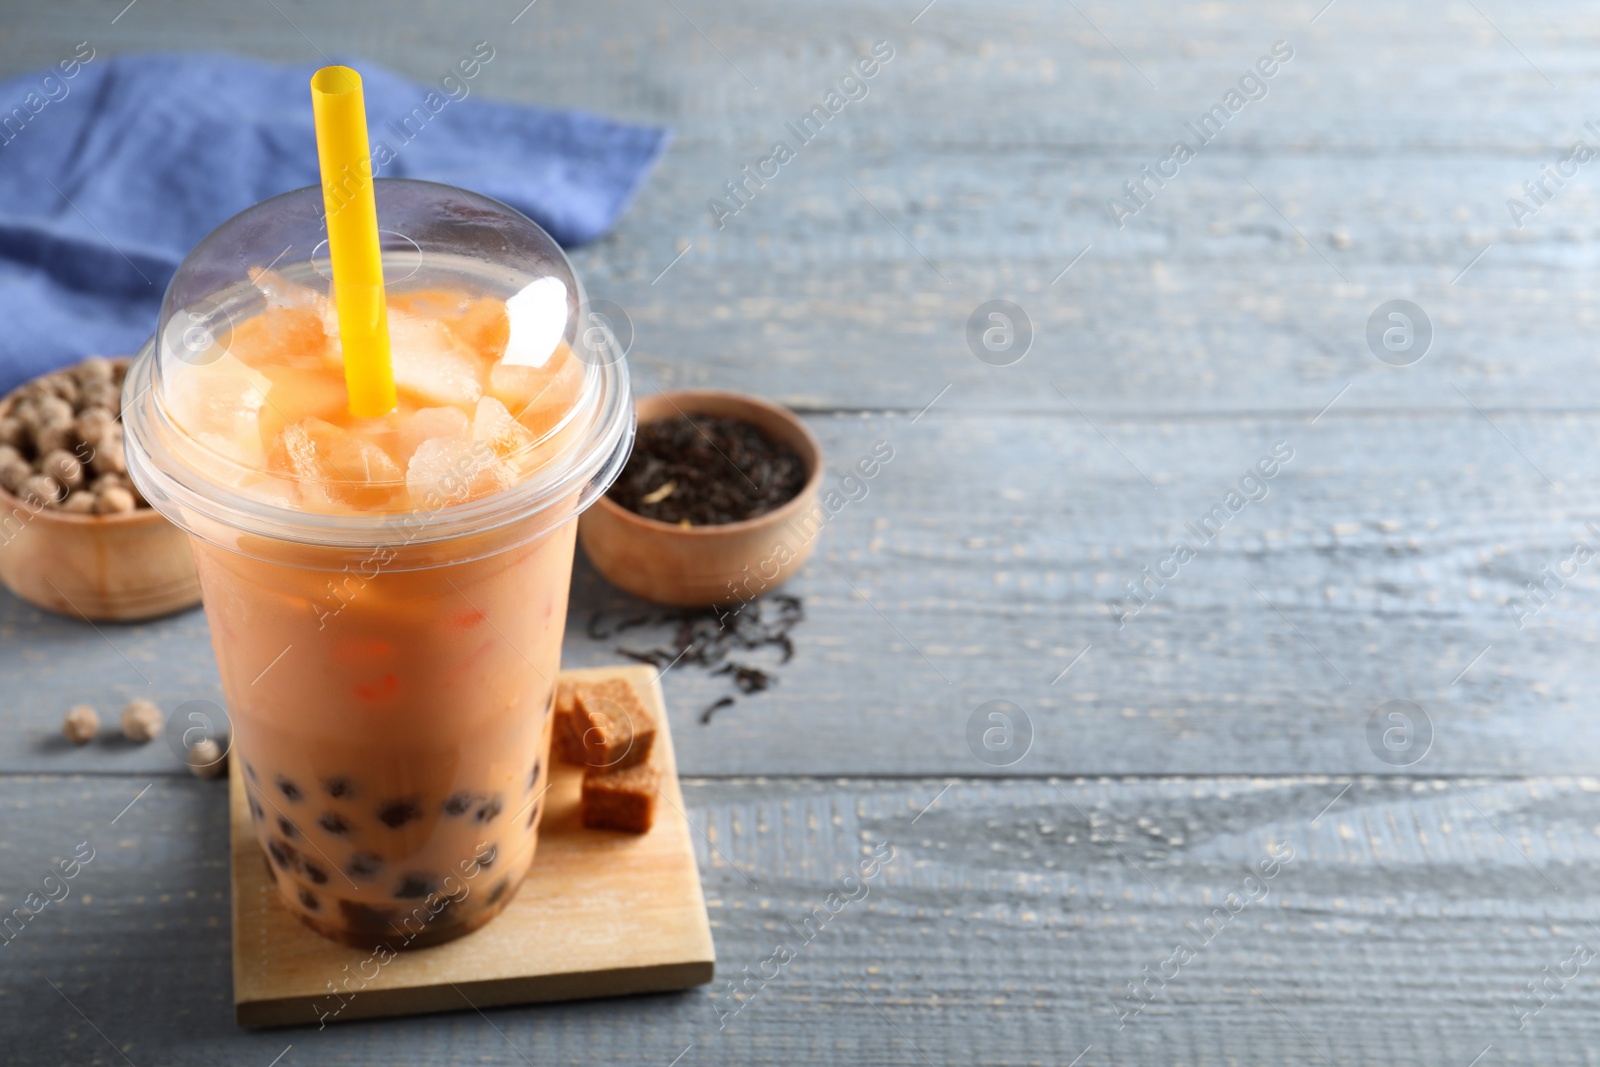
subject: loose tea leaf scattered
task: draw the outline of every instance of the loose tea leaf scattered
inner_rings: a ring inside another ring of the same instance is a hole
[[[805,618],[802,601],[798,597],[782,594],[744,604],[738,608],[711,608],[661,612],[628,617],[607,626],[598,611],[591,618],[587,630],[593,640],[607,640],[634,628],[674,625],[676,629],[672,644],[647,649],[615,648],[618,654],[661,670],[684,665],[699,666],[712,675],[730,677],[739,693],[746,695],[764,691],[778,680],[772,673],[752,664],[737,662],[728,657],[736,650],[780,649],[780,664],[789,662],[795,653],[789,631]],[[707,725],[715,712],[737,702],[733,695],[720,698],[702,711],[699,721]]]
[[[773,440],[753,424],[738,419],[697,415],[692,418],[680,416],[640,425],[629,461],[607,495],[621,506],[644,517],[679,525],[718,525],[755,518],[791,501],[805,485],[806,471],[800,457],[786,445]]]

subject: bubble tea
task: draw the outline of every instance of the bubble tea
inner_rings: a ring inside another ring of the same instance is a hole
[[[349,415],[340,336],[317,189],[300,190],[257,205],[217,229],[182,264],[166,295],[158,331],[131,367],[124,393],[129,471],[146,498],[190,535],[256,834],[285,905],[319,933],[359,947],[421,947],[462,935],[494,917],[514,895],[533,857],[548,773],[553,691],[563,635],[577,515],[607,488],[625,458],[634,429],[625,370],[604,329],[580,331],[581,287],[557,245],[531,221],[496,201],[426,182],[376,182],[396,408],[374,419]]]

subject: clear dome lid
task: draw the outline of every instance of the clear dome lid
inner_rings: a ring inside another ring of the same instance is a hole
[[[354,419],[348,408],[321,188],[306,187],[257,204],[219,226],[186,257],[167,288],[156,331],[130,368],[123,397],[130,474],[150,503],[194,535],[241,550],[251,535],[314,546],[357,548],[400,541],[417,546],[516,525],[532,537],[576,515],[611,484],[631,445],[633,418],[623,355],[603,316],[588,314],[582,286],[561,249],[542,228],[507,205],[447,185],[381,178],[375,184],[397,407],[381,418]]]

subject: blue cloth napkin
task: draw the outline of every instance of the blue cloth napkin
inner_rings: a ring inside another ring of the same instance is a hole
[[[91,353],[131,354],[152,334],[166,284],[184,255],[219,223],[260,200],[319,181],[308,83],[316,65],[284,67],[224,54],[95,54],[87,44],[55,66],[0,83],[0,390]],[[372,147],[387,144],[394,156],[377,174],[448,182],[501,200],[526,213],[568,247],[596,239],[613,225],[667,144],[665,129],[619,123],[597,116],[488,101],[480,97],[484,71],[493,67],[493,49],[482,45],[432,85],[416,84],[365,62],[349,61],[363,76]]]

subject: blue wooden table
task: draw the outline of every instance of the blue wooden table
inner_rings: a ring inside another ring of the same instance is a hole
[[[719,983],[681,994],[253,1034],[231,1023],[225,792],[190,777],[167,745],[70,747],[57,732],[67,706],[221,699],[202,612],[99,631],[0,596],[0,908],[15,909],[84,840],[95,857],[0,949],[0,1062],[23,1064],[715,1064],[1570,1063],[1600,1058],[1600,899],[1600,744],[1595,567],[1600,548],[1600,385],[1591,371],[1600,311],[1600,205],[1576,142],[1596,150],[1597,14],[1578,3],[1153,3],[927,0],[772,5],[743,0],[463,0],[409,4],[65,2],[0,10],[0,76],[39,67],[73,50],[228,48],[286,62],[355,55],[432,82],[480,40],[496,50],[474,92],[672,125],[675,144],[618,230],[573,258],[592,293],[626,309],[637,389],[711,385],[768,395],[804,413],[848,498],[796,582],[807,613],[773,687],[699,721],[728,680],[678,668],[664,678],[719,958]],[[667,625],[596,639],[588,625],[642,610],[578,561],[567,642],[569,665],[595,665],[671,637]],[[766,962],[878,841],[895,850],[879,877],[774,974]],[[843,477],[882,441],[894,456],[869,483]],[[871,80],[843,80],[869,54],[881,57]],[[986,746],[997,709],[1012,730]]]

